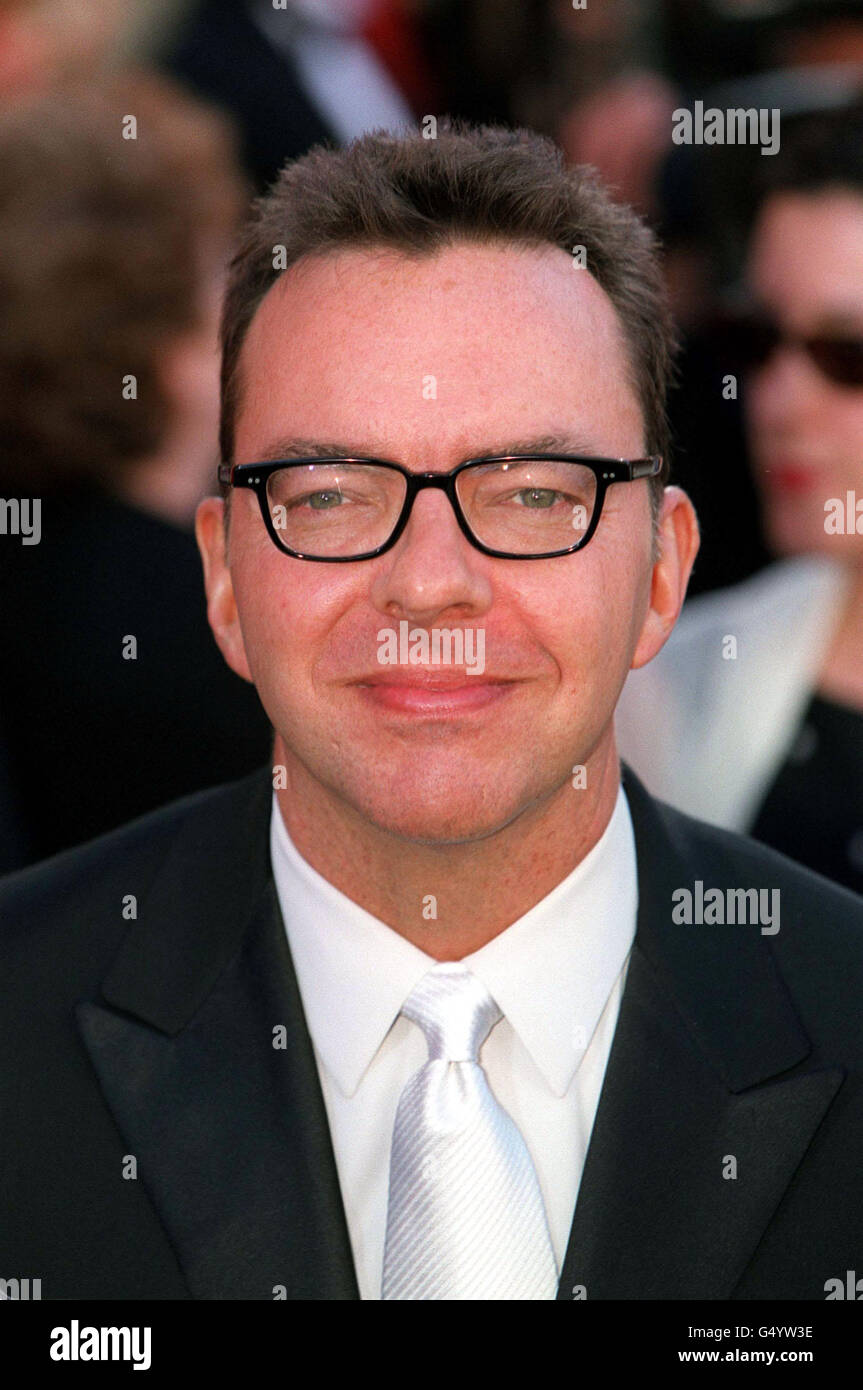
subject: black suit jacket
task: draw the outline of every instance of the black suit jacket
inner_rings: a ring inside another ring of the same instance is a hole
[[[168,52],[162,56],[161,65],[174,77],[211,103],[229,111],[239,126],[244,166],[260,190],[274,181],[285,162],[305,154],[314,144],[338,144],[335,133],[311,97],[304,89],[289,50],[274,47],[250,15],[247,0],[202,0],[184,21]],[[287,11],[279,17],[289,29],[295,23]]]
[[[226,788],[193,796],[84,847],[5,880],[1,887],[0,1266],[4,1277],[41,1277],[43,1298],[271,1299],[281,1285],[290,1299],[356,1300],[358,1292],[326,1115],[269,863],[270,778],[266,770]],[[640,899],[635,943],[560,1282],[559,1300],[583,1284],[589,1299],[824,1299],[824,1282],[858,1267],[863,1253],[863,1035],[863,907],[860,900],[748,840],[700,824],[658,803],[625,774],[637,845]],[[671,893],[699,879],[709,886],[780,888],[781,931],[769,937],[756,926],[675,925]],[[287,1029],[288,1048],[273,1048],[273,1029]]]

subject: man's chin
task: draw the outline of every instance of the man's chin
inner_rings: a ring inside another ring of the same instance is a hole
[[[467,789],[461,796],[456,789],[451,788],[436,795],[401,795],[385,800],[380,795],[348,797],[354,809],[367,822],[385,833],[417,844],[446,846],[481,841],[505,828],[521,814],[527,803],[522,799],[496,796],[494,806],[477,788]]]
[[[455,753],[448,738],[439,745],[407,749],[393,745],[363,750],[336,762],[310,757],[287,759],[295,774],[289,777],[290,796],[330,802],[330,812],[347,811],[368,828],[419,844],[444,845],[481,841],[502,830],[549,795],[556,783],[548,784],[548,769],[537,759],[502,755],[499,747],[492,753],[488,746],[461,748]],[[277,740],[276,757],[280,762],[279,749],[285,746]],[[347,739],[338,741],[345,748]]]

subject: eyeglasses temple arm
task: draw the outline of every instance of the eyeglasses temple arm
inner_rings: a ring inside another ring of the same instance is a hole
[[[661,455],[654,455],[644,459],[633,462],[631,469],[631,476],[633,480],[642,478],[655,476],[660,472],[663,460]]]

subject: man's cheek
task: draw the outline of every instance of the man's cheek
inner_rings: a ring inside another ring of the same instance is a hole
[[[562,660],[564,685],[576,692],[604,692],[624,657],[619,648],[620,634],[614,629],[620,615],[606,613],[602,626],[588,630],[581,629],[570,642]]]
[[[270,610],[241,606],[239,612],[244,645],[250,670],[262,696],[267,692],[272,692],[284,681],[284,675],[294,664],[289,631],[282,623],[278,615]]]

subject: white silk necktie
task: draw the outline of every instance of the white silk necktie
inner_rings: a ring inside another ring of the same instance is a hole
[[[383,1300],[550,1300],[556,1297],[558,1275],[536,1172],[522,1136],[511,1117],[494,1099],[479,1060],[479,1050],[502,1013],[481,982],[459,962],[436,965],[414,989],[400,1012],[421,1026],[429,1046],[429,1060],[407,1083],[400,1098],[394,1126],[382,1292]]]

